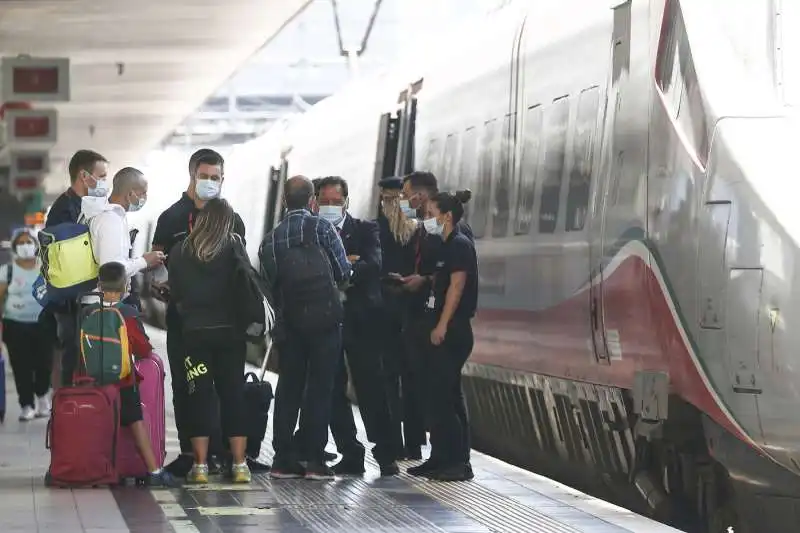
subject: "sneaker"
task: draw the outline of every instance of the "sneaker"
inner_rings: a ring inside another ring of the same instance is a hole
[[[432,473],[437,470],[437,465],[430,459],[415,467],[408,468],[406,471],[409,475],[416,476],[426,476]]]
[[[251,472],[269,472],[271,468],[270,464],[262,463],[254,459],[247,457],[247,465]]]
[[[427,475],[428,478],[432,480],[448,482],[457,481],[467,481],[473,479],[474,475],[470,463],[464,463],[436,470]]]
[[[22,408],[22,412],[19,416],[19,421],[23,422],[32,420],[36,417],[36,412],[32,406],[26,406]]]
[[[362,476],[365,472],[363,459],[359,461],[343,459],[331,468],[332,472],[336,475],[345,476]]]
[[[251,472],[247,464],[245,462],[244,464],[234,465],[232,467],[232,482],[235,484],[247,484],[251,482]]]
[[[327,462],[331,462],[337,459],[337,454],[332,452],[324,451],[324,460],[327,464]]]
[[[400,472],[397,462],[393,461],[392,462],[379,464],[380,474],[382,477],[386,477],[398,475]]]
[[[422,460],[422,452],[420,446],[410,446],[406,448],[405,453],[405,457],[409,460]]]
[[[193,484],[207,484],[209,481],[209,472],[208,465],[202,465],[194,464],[186,476],[186,483]]]
[[[314,463],[310,462],[306,468],[305,478],[309,480],[335,480],[335,474],[333,469],[324,464]]]
[[[298,462],[282,461],[278,460],[273,463],[270,473],[270,477],[274,479],[297,479],[305,476],[305,469]]]
[[[150,473],[147,480],[147,485],[153,487],[177,487],[180,485],[177,479],[167,471],[162,469],[159,473]]]
[[[163,469],[167,471],[175,477],[186,477],[193,465],[193,455],[181,454]]]
[[[36,411],[35,416],[39,418],[46,418],[50,416],[51,412],[51,402],[48,394],[37,398],[36,407]]]

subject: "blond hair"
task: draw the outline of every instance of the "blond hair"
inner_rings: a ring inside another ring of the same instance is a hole
[[[388,221],[390,231],[396,242],[404,246],[409,242],[417,229],[417,225],[416,221],[407,217],[402,211],[399,204],[400,191],[383,191],[383,212]]]
[[[223,199],[212,199],[207,202],[197,219],[194,226],[185,243],[189,245],[194,255],[202,262],[209,262],[218,256],[230,243],[234,230],[235,214],[229,203]]]

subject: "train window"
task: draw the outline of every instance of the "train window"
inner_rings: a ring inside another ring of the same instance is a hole
[[[573,161],[568,190],[566,212],[566,231],[579,231],[583,229],[588,208],[593,166],[593,147],[599,104],[599,87],[593,87],[582,92],[579,98],[573,149]]]
[[[478,165],[477,140],[477,132],[476,128],[469,128],[464,132],[460,154],[458,170],[458,188],[467,188],[473,190],[477,190],[476,181]],[[468,203],[465,207],[465,220],[471,224],[470,216],[471,210]]]
[[[521,175],[518,187],[517,204],[517,221],[516,234],[528,234],[530,231],[533,213],[537,173],[540,151],[540,144],[543,112],[540,104],[527,109],[524,126],[524,136],[522,150]]]
[[[569,116],[569,99],[565,97],[555,101],[546,109],[544,118],[546,139],[543,166],[543,178],[541,192],[541,202],[539,210],[539,222],[538,229],[539,233],[554,233],[556,229],[561,195],[560,196],[565,163],[567,131]]]
[[[668,112],[677,122],[687,142],[689,148],[700,164],[704,165],[707,158],[709,146],[708,139],[708,128],[705,112],[705,108],[700,90],[679,2],[675,0],[670,0],[667,5],[667,12],[661,32],[656,69],[656,81],[664,97]]]
[[[451,134],[446,137],[444,151],[443,164],[440,171],[441,175],[439,177],[441,182],[440,189],[445,191],[454,190],[458,185],[458,177],[455,166],[457,160],[458,142],[458,134]]]
[[[510,217],[511,185],[511,167],[510,148],[513,144],[516,114],[510,114],[504,118],[501,135],[502,139],[498,156],[497,173],[495,179],[495,189],[492,232],[492,237],[506,237]]]
[[[422,170],[428,171],[438,175],[439,166],[441,157],[438,139],[432,138],[429,142],[424,159],[424,166]]]
[[[470,224],[476,238],[482,238],[485,234],[488,220],[491,192],[491,186],[495,152],[498,150],[499,140],[499,124],[495,119],[485,123],[480,148],[480,156],[478,176],[475,193],[475,210],[470,219]]]

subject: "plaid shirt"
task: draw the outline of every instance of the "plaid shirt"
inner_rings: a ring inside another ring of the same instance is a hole
[[[283,220],[265,238],[259,250],[260,274],[272,289],[277,279],[277,269],[278,259],[283,252],[292,246],[299,245],[302,241],[302,234],[305,221],[310,218],[315,221],[315,243],[326,251],[332,268],[333,277],[336,282],[340,283],[348,280],[351,274],[351,265],[347,258],[344,247],[336,227],[328,221],[314,215],[306,209],[296,209],[288,212]]]

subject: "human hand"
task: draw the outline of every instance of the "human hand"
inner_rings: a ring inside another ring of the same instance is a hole
[[[405,289],[411,291],[417,291],[422,287],[425,282],[426,278],[417,274],[412,275],[400,278],[403,284]]]
[[[447,324],[438,324],[432,331],[430,336],[432,344],[435,346],[441,345],[446,335],[447,331]]]
[[[347,256],[347,260],[351,263],[354,263],[360,259],[360,256],[358,255],[351,255]]]
[[[166,256],[163,252],[159,251],[152,251],[144,254],[143,257],[145,259],[148,268],[152,268],[159,265],[163,264],[166,258]]]

